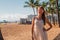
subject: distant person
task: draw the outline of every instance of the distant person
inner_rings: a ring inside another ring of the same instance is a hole
[[[32,21],[32,40],[48,40],[47,35],[47,33],[46,32],[52,28],[52,25],[51,24],[45,16],[45,12],[44,8],[40,6],[39,8],[38,6],[38,15],[33,18]],[[50,27],[51,28],[45,29],[44,27],[45,23],[48,23]]]

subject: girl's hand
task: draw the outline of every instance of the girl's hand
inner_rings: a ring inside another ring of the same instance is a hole
[[[52,27],[51,25],[50,28],[49,28],[45,31],[49,31]]]
[[[48,31],[53,27],[51,27],[47,29],[43,28],[44,31]]]

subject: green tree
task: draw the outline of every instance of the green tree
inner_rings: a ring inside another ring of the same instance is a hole
[[[30,0],[25,2],[26,6],[25,4],[24,7],[31,7],[33,10],[35,16],[35,11],[34,6],[35,8],[34,2],[35,4],[34,0]]]
[[[42,4],[43,7],[45,8],[47,5],[47,3],[43,1]]]
[[[56,0],[49,0],[50,7],[50,11],[52,14],[53,23],[55,26],[55,22],[53,14],[54,14],[56,7]]]
[[[38,7],[41,6],[40,1],[41,0],[36,0],[34,4],[36,9],[37,14],[38,12]]]

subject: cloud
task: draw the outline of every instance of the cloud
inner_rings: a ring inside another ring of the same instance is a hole
[[[19,20],[21,17],[19,13],[11,14],[6,14],[8,13],[4,14],[0,14],[0,19],[3,20],[10,20],[14,21],[15,20]]]

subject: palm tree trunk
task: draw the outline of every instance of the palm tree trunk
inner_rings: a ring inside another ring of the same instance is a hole
[[[55,19],[53,15],[53,12],[52,14],[53,23],[55,26]]]
[[[57,8],[58,18],[59,28],[60,26],[60,15],[58,9],[58,0],[56,0],[57,6],[56,4]]]
[[[53,24],[55,25],[55,17],[53,15]],[[54,8],[54,4],[53,3],[53,8]],[[54,9],[53,10],[53,14],[54,14]]]
[[[36,7],[36,13],[38,13],[38,7]]]
[[[34,17],[35,15],[35,10],[33,6],[32,8],[34,13]]]

